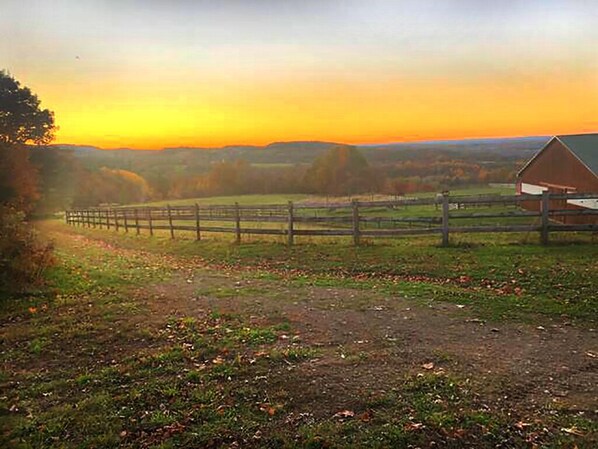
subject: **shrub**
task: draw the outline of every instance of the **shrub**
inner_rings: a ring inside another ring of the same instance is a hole
[[[42,244],[38,239],[35,231],[25,219],[25,213],[12,206],[0,205],[0,293],[20,293],[33,286],[39,286],[42,281],[44,271],[53,263],[52,246],[47,244]]]

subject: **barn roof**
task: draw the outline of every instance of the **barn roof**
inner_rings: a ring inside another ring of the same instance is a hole
[[[555,139],[559,141],[580,160],[580,162],[588,168],[594,175],[598,177],[598,133],[592,134],[562,135],[554,137],[527,162],[518,173],[519,177],[531,164],[549,145]]]
[[[557,136],[558,139],[572,152],[576,155],[578,159],[591,170],[594,174],[598,176],[598,133],[596,134],[591,134],[569,135]]]

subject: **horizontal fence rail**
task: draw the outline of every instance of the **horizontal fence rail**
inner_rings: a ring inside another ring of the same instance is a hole
[[[391,201],[354,201],[347,203],[294,203],[270,205],[198,205],[118,207],[104,207],[68,210],[65,215],[67,224],[136,232],[148,231],[151,236],[157,230],[168,231],[174,240],[177,231],[191,231],[199,241],[204,233],[233,233],[237,243],[241,243],[241,236],[245,234],[286,236],[288,245],[293,245],[295,236],[339,236],[352,237],[354,245],[359,245],[362,237],[374,238],[413,235],[440,234],[442,245],[447,246],[451,233],[484,233],[539,232],[542,244],[548,243],[550,232],[598,232],[598,210],[569,204],[569,200],[598,199],[598,193],[551,193],[546,191],[539,195],[495,195],[453,196],[442,194],[428,198],[403,198]],[[505,223],[479,224],[490,219],[508,221]],[[415,208],[420,215],[405,215],[410,208]],[[508,210],[495,211],[494,207],[512,207]],[[467,211],[476,208],[489,208],[489,211]],[[510,220],[528,220],[524,224]],[[583,217],[580,223],[575,217]]]

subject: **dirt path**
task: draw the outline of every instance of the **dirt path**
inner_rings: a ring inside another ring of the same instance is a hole
[[[243,274],[222,276],[203,269],[193,272],[193,280],[179,278],[174,281],[143,290],[138,294],[161,299],[147,302],[156,316],[170,315],[193,316],[208,309],[243,314],[258,320],[270,316],[278,316],[288,319],[306,344],[326,349],[323,356],[315,362],[300,367],[294,377],[301,380],[298,389],[304,399],[311,395],[314,401],[329,403],[339,396],[338,391],[391,389],[395,380],[407,373],[421,371],[423,365],[433,363],[433,370],[447,370],[468,377],[508,406],[512,403],[518,407],[533,408],[540,404],[551,403],[573,409],[592,411],[598,407],[598,369],[596,332],[571,326],[566,322],[547,327],[507,323],[489,323],[473,318],[456,305],[439,303],[423,307],[406,299],[346,288],[294,287],[280,281],[248,280]],[[196,294],[206,288],[216,291],[221,287],[231,291],[224,297]],[[262,294],[251,293],[256,290],[266,292]],[[331,403],[332,409],[340,407]]]
[[[339,407],[334,398],[347,396],[338,391],[378,391],[390,389],[396,380],[408,373],[420,372],[423,366],[433,364],[432,370],[445,370],[466,377],[507,407],[532,408],[548,404],[575,410],[592,412],[598,408],[598,343],[595,330],[576,327],[565,321],[544,326],[508,323],[489,323],[472,316],[467,309],[453,304],[431,302],[427,306],[399,297],[358,289],[296,286],[292,279],[264,281],[252,278],[251,271],[228,271],[223,273],[206,265],[201,259],[168,257],[166,262],[179,270],[172,281],[137,289],[133,294],[147,305],[150,314],[143,316],[143,320],[161,325],[167,316],[196,316],[208,310],[237,313],[258,321],[274,316],[290,321],[305,344],[323,349],[321,358],[284,375],[294,377],[304,401],[311,396],[315,402],[328,404],[324,413]],[[136,257],[156,258],[155,254],[116,248],[99,241],[70,236],[105,251],[119,251],[125,258]]]
[[[330,390],[330,400],[334,400],[336,389],[350,390],[385,389],[392,388],[394,380],[406,373],[421,371],[423,365],[432,363],[435,370],[448,370],[470,378],[502,402],[526,408],[548,403],[572,409],[594,412],[598,410],[598,338],[595,329],[575,327],[566,321],[544,326],[508,323],[489,323],[470,315],[465,307],[447,303],[433,303],[423,306],[406,299],[374,292],[347,288],[295,287],[291,279],[262,281],[254,279],[244,271],[222,273],[209,267],[201,259],[168,257],[168,263],[177,267],[180,273],[172,281],[138,289],[133,294],[146,301],[152,318],[161,323],[166,316],[193,316],[208,310],[238,313],[259,321],[274,316],[290,320],[302,340],[308,345],[326,349],[323,357],[300,368],[298,376],[303,379],[298,389],[305,395],[305,387],[322,403],[321,390]],[[125,256],[155,258],[154,254],[112,247],[100,241],[69,235],[68,238],[84,239],[86,245],[97,246],[103,250],[123,252]]]

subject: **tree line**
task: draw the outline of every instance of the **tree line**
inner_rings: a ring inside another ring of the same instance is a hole
[[[344,145],[333,146],[310,164],[252,164],[243,159],[225,160],[211,163],[206,167],[190,173],[184,170],[138,173],[123,168],[87,167],[68,150],[50,149],[31,149],[31,160],[39,172],[41,200],[37,202],[36,213],[45,214],[71,207],[83,207],[114,204],[142,203],[151,200],[177,199],[242,194],[300,193],[326,195],[349,195],[365,193],[379,193],[393,195],[403,195],[426,191],[439,191],[467,185],[513,182],[519,164],[512,161],[488,164],[465,160],[456,160],[443,155],[417,160],[398,161],[391,164],[370,164],[356,147]]]

